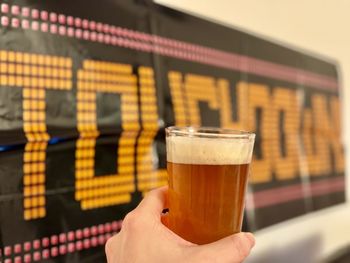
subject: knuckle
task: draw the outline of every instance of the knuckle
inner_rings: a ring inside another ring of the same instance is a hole
[[[239,236],[238,238],[233,236],[232,238],[231,236],[231,241],[233,244],[234,245],[236,254],[240,259],[241,260],[245,259],[249,254],[251,249],[250,242],[247,237],[243,236]]]
[[[134,231],[138,229],[140,227],[140,223],[143,222],[139,219],[141,219],[140,214],[135,211],[131,211],[133,212],[128,213],[124,219],[123,221],[122,228],[123,229]]]
[[[113,246],[113,243],[114,237],[112,237],[108,239],[105,245],[105,253],[108,255],[110,252]]]

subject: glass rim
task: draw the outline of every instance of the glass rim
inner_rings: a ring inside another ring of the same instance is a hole
[[[254,132],[239,130],[223,128],[204,126],[170,126],[166,128],[165,127],[166,135],[184,136],[193,137],[205,138],[228,139],[245,139],[250,140],[255,138],[255,134]]]

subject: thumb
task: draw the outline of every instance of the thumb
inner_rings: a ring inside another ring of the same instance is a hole
[[[232,263],[236,263],[241,262],[249,255],[250,251],[255,244],[254,236],[250,233],[239,233],[227,237],[212,243],[200,246],[192,247],[192,255],[195,262],[213,262]]]

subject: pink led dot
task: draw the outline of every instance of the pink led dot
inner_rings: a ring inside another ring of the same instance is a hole
[[[51,250],[51,255],[52,257],[56,257],[58,254],[58,248],[56,247],[52,247]]]
[[[58,16],[58,19],[59,23],[64,24],[66,23],[66,19],[65,15],[61,14]]]
[[[69,243],[68,246],[68,252],[71,253],[75,251],[75,244],[73,243]]]
[[[112,45],[116,45],[117,43],[117,38],[113,36],[112,38],[111,36],[111,41]]]
[[[22,16],[27,17],[30,15],[30,9],[27,7],[23,7],[22,10]]]
[[[96,41],[97,37],[97,34],[95,32],[91,32],[90,36],[90,40],[92,41]]]
[[[38,240],[34,240],[33,243],[33,248],[35,249],[39,249],[40,247],[40,240],[36,239]]]
[[[108,24],[104,24],[103,27],[103,31],[104,33],[108,33],[109,31],[109,25]]]
[[[32,8],[31,13],[32,18],[37,19],[39,18],[39,11],[37,9],[33,9]]]
[[[83,233],[84,237],[89,237],[90,235],[90,229],[86,227],[86,228],[83,229]]]
[[[21,24],[22,28],[27,29],[29,28],[29,21],[25,19],[21,21],[23,22],[21,23],[22,25]]]
[[[41,26],[41,31],[46,32],[48,31],[48,24],[46,23],[42,23]]]
[[[74,24],[74,18],[71,16],[67,16],[67,23],[70,27],[71,26]]]
[[[76,244],[76,249],[78,250],[82,250],[83,246],[83,245],[82,241],[77,241]]]
[[[74,23],[76,27],[80,27],[81,25],[81,19],[79,18],[75,18]]]
[[[81,230],[79,229],[75,231],[76,239],[81,239],[82,238],[82,234],[83,234]]]
[[[102,33],[98,33],[97,36],[98,43],[99,42],[103,42],[104,38],[104,35]]]
[[[84,239],[83,243],[84,249],[89,249],[91,245],[90,244],[90,239]]]
[[[113,221],[111,225],[112,229],[115,231],[119,229],[119,226],[117,221]]]
[[[34,29],[35,31],[39,29],[39,23],[36,21],[32,21],[31,27],[33,31]]]
[[[63,26],[59,26],[59,34],[61,35],[65,35],[66,33],[66,28]]]
[[[18,256],[14,258],[14,263],[22,263],[22,258],[19,256]]]
[[[108,44],[111,42],[111,39],[109,35],[104,35],[104,41],[107,45]]]
[[[54,34],[58,33],[57,32],[57,26],[55,24],[51,24],[50,27],[50,32]]]
[[[104,235],[100,235],[98,238],[98,242],[100,245],[104,245],[105,241],[105,239]]]
[[[42,258],[44,259],[48,259],[50,256],[49,249],[44,249],[42,252]]]
[[[73,241],[75,238],[74,233],[75,232],[72,231],[68,232],[68,239],[69,241]]]
[[[85,30],[84,30],[83,34],[83,38],[86,40],[90,39],[89,38],[89,31]]]
[[[56,21],[57,23],[57,14],[53,12],[51,12],[49,16],[51,22],[55,23]]]
[[[48,12],[46,11],[41,11],[40,14],[41,19],[45,21],[48,19]]]
[[[109,32],[110,34],[114,34],[116,29],[115,30],[115,26],[110,26],[109,28]]]
[[[33,260],[36,261],[37,261],[41,260],[41,256],[40,252],[34,252],[33,256]]]
[[[48,247],[50,243],[50,242],[49,238],[45,237],[44,239],[43,237],[41,242],[43,247]]]
[[[78,28],[75,32],[75,36],[78,38],[81,38],[82,36],[82,31],[79,29]]]
[[[67,253],[67,249],[66,245],[61,245],[59,248],[59,253],[62,255]]]
[[[1,12],[4,13],[8,13],[9,12],[9,8],[8,4],[4,3],[2,3],[1,6]]]
[[[91,244],[94,248],[95,247],[98,245],[98,239],[96,237],[92,237],[91,240]]]
[[[31,243],[29,242],[25,242],[24,245],[24,249],[25,251],[29,251],[31,248]]]
[[[106,241],[113,236],[111,235],[113,234],[108,233],[109,234],[105,234],[105,239]]]
[[[96,25],[97,31],[102,31],[103,26],[102,23],[98,22]]]
[[[12,263],[12,260],[10,259],[5,259],[4,263]]]
[[[56,235],[52,235],[50,239],[52,245],[56,245],[58,242],[58,236]]]
[[[12,254],[12,250],[10,246],[5,246],[4,251],[4,255],[7,256],[11,255]]]
[[[82,22],[82,26],[85,30],[86,29],[89,27],[89,21],[87,19],[83,19]]]
[[[90,229],[91,235],[96,235],[97,233],[97,227],[96,226],[92,226]]]
[[[19,15],[20,13],[20,9],[18,5],[13,5],[11,8],[11,13],[14,15]]]
[[[75,36],[74,35],[74,29],[71,27],[70,26],[67,30],[67,35],[71,37]]]
[[[29,254],[25,254],[24,257],[24,262],[26,263],[30,263],[31,261],[31,255]]]
[[[66,234],[65,233],[61,233],[59,236],[59,240],[61,244],[62,243],[66,242]]]
[[[8,26],[9,24],[9,18],[4,16],[2,17],[1,18],[1,25],[4,26]]]
[[[105,223],[105,231],[107,232],[111,232],[111,230],[112,228],[110,223]]]
[[[22,250],[21,244],[16,244],[14,247],[14,253],[20,253]]]
[[[90,30],[95,30],[96,26],[96,25],[95,21],[90,21],[89,26]]]
[[[68,252],[71,253],[75,251],[75,247],[74,243],[69,243],[68,246]]]

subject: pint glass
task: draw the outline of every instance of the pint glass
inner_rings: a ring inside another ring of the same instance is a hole
[[[255,134],[247,132],[216,128],[170,127],[166,131],[167,168],[169,179],[169,214],[168,227],[174,232],[186,240],[198,244],[204,244],[213,242],[231,234],[240,232],[243,218],[244,202],[254,142]]]

